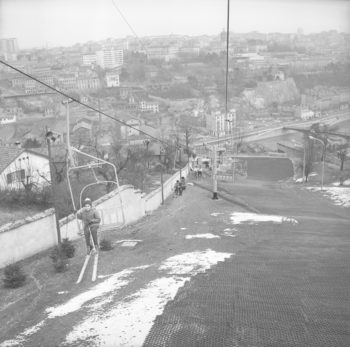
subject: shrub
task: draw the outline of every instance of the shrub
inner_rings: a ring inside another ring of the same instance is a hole
[[[18,264],[12,264],[5,267],[4,272],[5,278],[3,279],[5,288],[14,288],[21,287],[24,283],[26,279],[26,275],[23,272],[21,268]]]
[[[67,257],[60,247],[56,246],[52,251],[50,255],[51,260],[52,258],[54,269],[55,267],[56,272],[63,272],[67,270],[68,268],[69,261],[68,261]]]
[[[113,247],[111,241],[106,239],[102,239],[100,242],[100,250],[105,251],[109,251],[113,249]]]
[[[67,238],[63,238],[62,241],[61,245],[61,249],[64,254],[67,258],[73,258],[75,254],[75,247],[72,242]]]

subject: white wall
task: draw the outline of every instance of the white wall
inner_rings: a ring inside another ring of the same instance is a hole
[[[8,231],[0,229],[0,243],[1,247],[0,258],[0,268],[12,263],[26,258],[51,247],[57,244],[57,236],[55,224],[55,218],[53,210],[50,210],[46,215],[42,214],[42,219],[38,214],[38,219],[28,223],[24,223]]]
[[[57,244],[57,235],[53,210],[51,209],[32,217],[19,221],[0,226],[0,243],[2,251],[0,253],[0,268],[12,263],[26,258],[44,250],[51,248]],[[149,213],[157,209],[162,204],[161,187],[147,195],[129,185],[120,187],[121,204],[119,195],[114,191],[102,197],[93,203],[96,208],[100,213],[105,226],[118,224],[120,227],[122,224],[127,225],[137,221]],[[82,231],[81,223],[73,214],[60,220],[60,224],[61,238],[69,238],[71,241],[83,237],[78,234],[80,230]],[[164,200],[172,195],[175,183],[180,177],[180,173],[178,172],[164,182]],[[187,178],[188,172],[188,167],[182,169],[181,175]],[[123,204],[123,213],[121,207]]]

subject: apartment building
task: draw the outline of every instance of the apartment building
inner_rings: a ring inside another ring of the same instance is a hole
[[[224,112],[218,111],[214,111],[210,113],[206,114],[206,127],[207,129],[212,135],[217,136],[222,136],[229,135],[231,132],[233,128],[236,117],[236,109],[232,109],[227,113],[227,117]]]
[[[161,46],[152,46],[147,48],[147,58],[151,60],[153,59],[156,60],[160,60],[169,61],[176,58],[177,54],[179,51],[178,47],[175,47],[167,45],[163,45]]]
[[[101,85],[99,78],[95,77],[87,78],[82,77],[84,78],[80,78],[76,79],[77,90],[78,89],[98,89],[102,86]]]
[[[90,54],[83,54],[82,57],[82,65],[85,66],[90,66],[97,63],[97,58],[96,53],[92,53]]]
[[[140,102],[139,107],[140,111],[143,112],[148,112],[159,113],[159,106],[158,102],[148,101],[144,101],[144,100]]]
[[[58,82],[60,87],[66,90],[78,89],[77,88],[77,79],[75,75],[76,74],[66,74],[68,75],[63,75],[58,78]]]
[[[111,49],[104,49],[96,52],[96,63],[103,69],[112,69],[123,65],[123,50],[121,49],[109,48]]]

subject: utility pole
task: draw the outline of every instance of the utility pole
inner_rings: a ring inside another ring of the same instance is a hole
[[[233,140],[233,132],[236,128],[236,114],[234,114],[233,117],[233,123],[231,123],[232,127],[232,145],[234,157],[233,158],[233,171],[232,180],[233,184],[235,182],[235,178],[236,162],[235,153],[236,155],[236,146]]]
[[[46,127],[46,138],[48,150],[49,164],[50,171],[51,187],[53,198],[54,211],[55,215],[56,228],[58,245],[60,246],[61,244],[61,235],[59,223],[59,219],[57,205],[56,189],[55,184],[55,177],[53,171],[52,155],[51,148],[51,141],[53,137],[53,133]]]
[[[163,166],[162,157],[164,153],[164,151],[162,147],[160,149],[160,155],[159,155],[161,170],[161,177],[160,175],[161,181],[161,190],[162,204],[164,204],[164,194],[163,177]]]
[[[219,199],[218,198],[217,189],[217,147],[218,146],[214,145],[213,152],[213,171],[213,195],[212,199],[215,200]]]
[[[302,182],[305,183],[306,177],[306,147],[307,143],[306,142],[306,138],[305,140],[304,147],[303,162],[303,175]]]
[[[64,102],[62,103],[66,105],[66,139],[68,155],[70,163],[73,164],[73,157],[70,144],[70,118],[69,107],[69,103],[73,101],[71,99],[68,99],[63,101]]]
[[[164,204],[164,193],[163,178],[163,164],[161,164],[161,190],[162,204]]]
[[[187,157],[187,163],[189,166],[189,142],[190,138],[189,129],[186,129],[185,134],[186,147]]]

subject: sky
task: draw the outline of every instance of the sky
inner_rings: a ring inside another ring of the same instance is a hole
[[[20,48],[67,46],[80,42],[95,41],[110,38],[119,38],[131,35],[140,37],[154,35],[180,34],[187,35],[217,34],[226,27],[227,15],[227,0],[0,0],[0,38],[17,37]],[[252,31],[269,32],[295,33],[299,27],[303,29],[305,34],[335,29],[344,32],[350,32],[350,0],[230,0],[230,31],[239,33]],[[117,10],[121,11],[132,29],[128,25]]]

